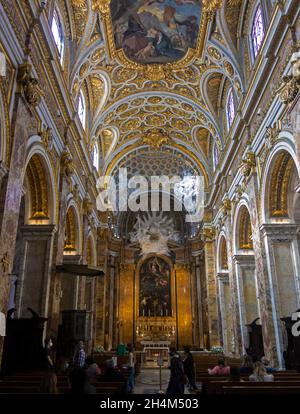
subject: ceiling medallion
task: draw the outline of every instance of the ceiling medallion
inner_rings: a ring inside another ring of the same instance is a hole
[[[110,57],[117,60],[120,64],[129,69],[143,71],[152,81],[158,81],[167,77],[170,71],[184,68],[196,58],[201,57],[203,50],[208,26],[213,15],[222,5],[222,0],[126,0],[122,1],[116,0],[93,0],[93,9],[100,12],[104,23],[106,40]]]
[[[163,130],[157,128],[153,128],[155,129],[148,130],[142,138],[142,143],[146,145],[149,145],[152,149],[156,150],[160,149],[162,145],[167,144],[168,144],[170,140],[168,136],[167,137]]]

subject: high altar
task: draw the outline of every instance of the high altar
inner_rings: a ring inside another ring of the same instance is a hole
[[[140,259],[136,266],[128,265],[123,267],[120,276],[119,317],[121,321],[120,328],[120,340],[125,343],[134,342],[137,348],[142,350],[148,340],[157,346],[160,342],[179,347],[193,343],[193,321],[191,276],[189,269],[183,265],[174,265],[169,257],[156,254],[150,254]]]

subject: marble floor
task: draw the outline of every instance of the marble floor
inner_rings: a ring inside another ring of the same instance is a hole
[[[140,373],[136,376],[136,382],[134,392],[134,394],[155,394],[159,393],[160,389],[160,379],[159,368],[142,368]],[[162,384],[161,389],[165,394],[168,385],[170,373],[169,369],[165,368],[162,371]],[[187,386],[185,388],[185,395],[190,393]]]

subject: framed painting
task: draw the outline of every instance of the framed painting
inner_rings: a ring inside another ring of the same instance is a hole
[[[163,67],[178,69],[185,67],[196,57],[201,57],[203,49],[208,25],[214,13],[222,4],[222,0],[100,0],[95,0],[94,8],[102,12],[109,52],[112,58],[116,58],[123,66],[132,69],[139,69]]]

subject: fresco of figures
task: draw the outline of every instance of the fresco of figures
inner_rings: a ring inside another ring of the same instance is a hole
[[[199,30],[201,18],[202,0],[111,0],[110,6],[115,39],[115,44],[117,49],[123,49],[127,58],[142,64],[156,63],[161,64],[174,62],[183,58],[186,54],[189,48],[196,48],[199,34]]]

